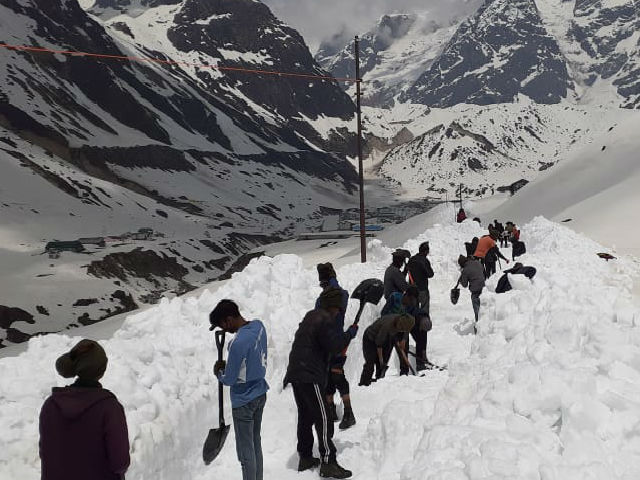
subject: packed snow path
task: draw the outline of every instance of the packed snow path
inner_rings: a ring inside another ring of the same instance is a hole
[[[415,252],[420,242],[429,239],[435,278],[430,282],[433,330],[429,335],[428,354],[433,363],[449,365],[446,372],[429,372],[425,378],[399,377],[393,367],[388,377],[366,388],[356,386],[362,364],[361,341],[363,329],[374,320],[382,305],[365,308],[358,337],[350,347],[346,373],[351,383],[356,427],[335,434],[339,463],[354,471],[354,479],[530,479],[534,480],[640,479],[640,308],[631,291],[640,278],[639,263],[623,257],[608,263],[595,255],[603,247],[561,226],[538,217],[521,229],[529,252],[519,260],[538,269],[534,282],[512,278],[513,291],[498,296],[490,291],[501,274],[495,275],[483,295],[478,336],[464,334],[473,315],[468,292],[463,291],[458,306],[449,304],[449,291],[459,275],[456,261],[465,241],[484,233],[474,221],[458,225],[437,225],[403,246]],[[207,468],[201,462],[201,448],[208,429],[217,426],[216,383],[211,371],[216,352],[208,326],[208,312],[223,297],[237,300],[245,317],[263,319],[269,334],[268,398],[262,431],[266,479],[317,479],[317,472],[296,473],[295,431],[296,409],[290,389],[280,389],[295,328],[320,292],[315,269],[303,269],[300,257],[285,255],[256,260],[216,292],[206,292],[199,298],[174,299],[128,319],[112,340],[102,342],[111,360],[103,384],[117,394],[128,414],[133,462],[127,478],[136,480],[241,479],[232,433],[219,458]],[[27,352],[18,357],[0,359],[0,433],[0,480],[38,480],[38,412],[51,387],[67,383],[55,375],[54,360],[78,340],[60,334],[33,339]],[[375,240],[370,244],[368,264],[349,264],[337,270],[343,287],[352,290],[363,278],[382,277],[392,250]],[[358,305],[350,303],[347,319],[353,318]],[[226,418],[231,421],[229,403]]]

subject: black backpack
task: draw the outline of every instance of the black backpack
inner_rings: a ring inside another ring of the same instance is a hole
[[[504,293],[513,289],[508,279],[508,275],[506,273],[501,276],[496,286],[495,292],[498,293]]]
[[[522,255],[527,252],[526,251],[526,247],[524,242],[516,240],[515,239],[512,243],[512,257],[514,258]]]

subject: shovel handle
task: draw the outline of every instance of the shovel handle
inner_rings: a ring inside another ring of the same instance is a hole
[[[218,360],[222,360],[223,358],[223,349],[225,341],[225,332],[222,330],[216,330],[215,335],[215,340],[218,352]]]
[[[365,306],[366,302],[364,299],[361,299],[360,301],[360,305],[354,321],[353,324],[354,325],[358,325],[360,318]]]
[[[223,360],[223,349],[225,341],[225,334],[224,330],[217,330],[215,333],[215,339],[218,352],[218,359],[219,361]],[[224,403],[223,394],[223,386],[222,382],[218,381],[219,412],[219,422],[220,428],[223,428],[225,424],[224,417],[223,407]]]

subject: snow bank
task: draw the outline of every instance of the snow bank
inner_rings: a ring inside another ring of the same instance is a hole
[[[390,247],[403,246],[415,251],[421,241],[430,240],[431,260],[437,276],[431,281],[433,330],[430,334],[428,352],[432,362],[449,365],[446,372],[431,372],[424,378],[398,377],[396,367],[385,380],[366,388],[356,387],[362,363],[361,332],[351,349],[347,364],[357,425],[335,436],[340,462],[355,472],[354,478],[503,479],[639,478],[640,467],[640,310],[629,288],[640,275],[639,266],[623,258],[608,263],[594,255],[603,247],[563,227],[538,217],[522,229],[529,252],[520,259],[539,268],[532,285],[503,294],[484,293],[478,336],[458,334],[473,315],[468,294],[464,292],[457,307],[448,303],[448,292],[458,277],[456,261],[465,241],[483,232],[474,221],[456,225],[438,224],[402,245],[369,242],[369,264],[349,264],[337,269],[342,285],[351,291],[363,277],[381,276],[389,262]],[[317,472],[296,473],[295,406],[290,390],[280,391],[294,330],[319,293],[315,269],[305,269],[301,257],[283,254],[275,258],[260,257],[215,292],[205,292],[198,298],[177,298],[129,318],[111,340],[102,342],[111,360],[103,384],[115,392],[125,406],[129,423],[133,463],[127,477],[138,480],[241,478],[232,434],[220,457],[208,468],[200,460],[201,445],[208,429],[217,425],[217,390],[211,370],[216,353],[208,328],[207,313],[222,298],[237,299],[246,318],[262,318],[268,330],[269,354],[268,380],[271,386],[264,419],[265,478],[289,479],[316,478]],[[5,442],[0,452],[0,480],[34,480],[39,477],[37,418],[40,407],[52,387],[66,383],[54,373],[54,360],[78,340],[60,334],[33,339],[24,355],[0,360],[0,431]],[[361,331],[373,321],[381,306],[365,308]],[[358,305],[351,303],[346,318],[353,318]]]
[[[584,233],[608,247],[640,258],[640,250],[637,239],[640,233],[637,222],[631,221],[637,217],[637,205],[640,199],[637,187],[640,181],[640,163],[638,159],[640,140],[637,133],[640,122],[640,114],[634,111],[621,113],[619,124],[611,127],[610,131],[598,138],[594,142],[576,150],[572,154],[518,192],[515,196],[497,208],[490,214],[491,218],[512,219],[517,222],[527,222],[538,214],[557,221],[570,220],[567,225],[576,231]]]

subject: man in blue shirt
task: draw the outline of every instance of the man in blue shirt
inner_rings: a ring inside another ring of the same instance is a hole
[[[227,362],[218,360],[214,366],[214,373],[223,384],[231,387],[232,416],[236,440],[237,455],[242,467],[243,480],[263,480],[263,460],[261,444],[261,423],[268,385],[265,379],[267,360],[267,335],[263,324],[259,320],[247,321],[241,316],[237,304],[230,300],[225,299],[220,301],[210,314],[211,329],[220,328],[226,332],[236,334],[234,339],[229,343]]]

